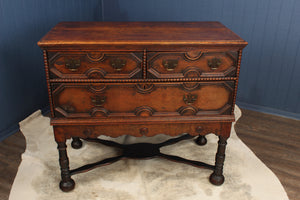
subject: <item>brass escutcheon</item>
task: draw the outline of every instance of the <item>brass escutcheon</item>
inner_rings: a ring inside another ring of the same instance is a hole
[[[222,62],[220,58],[215,57],[213,58],[208,60],[207,63],[208,61],[208,66],[213,70],[215,70],[220,66]]]
[[[178,64],[178,60],[174,59],[171,59],[167,60],[163,60],[162,63],[163,65],[167,71],[172,71],[176,68]]]
[[[94,95],[96,96],[92,96],[91,99],[91,101],[94,106],[103,106],[103,104],[104,104],[106,100],[106,96]]]
[[[192,94],[190,93],[188,94],[183,96],[183,101],[187,104],[189,105],[194,103],[197,99],[197,95],[196,94]]]
[[[126,65],[126,61],[125,59],[115,58],[110,60],[110,64],[114,69],[116,71],[121,71],[124,67]]]
[[[71,71],[73,71],[71,72],[77,71],[80,66],[80,59],[76,59],[70,58],[72,59],[65,59],[65,67]]]
[[[71,113],[75,112],[75,108],[73,106],[65,104],[66,105],[61,105],[61,108],[66,111],[66,112]]]

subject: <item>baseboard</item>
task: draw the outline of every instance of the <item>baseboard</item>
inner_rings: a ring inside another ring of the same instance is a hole
[[[298,120],[300,120],[300,113],[294,113],[280,110],[263,106],[255,105],[242,102],[237,101],[237,103],[236,104],[241,108],[256,111],[269,114],[275,115],[287,118]]]
[[[50,106],[48,105],[46,106],[42,108],[41,107],[41,111],[42,115],[46,116],[49,112],[50,114]]]
[[[16,123],[14,124],[8,128],[0,131],[0,142],[10,136],[19,131],[19,123]],[[50,108],[48,104],[47,106],[46,106],[42,108],[41,107],[41,112],[44,116],[48,114],[50,112]],[[29,115],[25,117],[25,118],[29,116]]]
[[[11,135],[12,135],[19,131],[19,124],[17,123],[13,125],[8,128],[1,131],[0,132],[0,141],[4,140],[5,139]]]

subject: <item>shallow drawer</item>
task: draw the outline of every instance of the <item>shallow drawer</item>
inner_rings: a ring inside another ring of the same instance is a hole
[[[110,84],[66,83],[58,83],[52,84],[54,109],[55,109],[55,117],[68,117],[72,118],[89,117],[135,116],[161,116],[200,115],[223,114],[230,114],[233,98],[234,81],[228,81],[226,82],[212,82],[190,83],[165,83],[143,84],[130,84],[114,83]]]
[[[213,77],[232,77],[236,76],[237,62],[238,55],[237,52],[225,51],[227,52],[213,52],[193,51],[191,52],[169,52],[149,53],[147,57],[148,57],[148,77],[155,78],[178,78]]]
[[[104,125],[74,125],[54,126],[55,133],[58,134],[66,135],[66,137],[72,137],[91,138],[95,138],[101,135],[105,135],[113,137],[117,137],[123,135],[131,135],[136,137],[145,136],[153,136],[159,134],[166,134],[174,136],[184,133],[188,133],[195,136],[200,134],[203,135],[210,133],[221,134],[221,128],[227,125],[229,123],[203,122],[198,122],[196,123],[171,123],[149,124],[126,124]],[[229,124],[231,127],[231,122]]]
[[[142,53],[137,52],[133,53],[123,52],[48,52],[48,57],[50,69],[50,78],[84,78],[82,79],[90,78],[94,79],[111,78],[140,78],[142,73],[141,68]]]

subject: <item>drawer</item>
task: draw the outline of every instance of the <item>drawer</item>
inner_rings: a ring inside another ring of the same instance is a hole
[[[148,77],[155,78],[181,78],[210,77],[232,77],[236,76],[238,53],[230,51],[222,52],[212,52],[194,51],[189,52],[167,52],[149,53],[147,66],[148,66]]]
[[[49,65],[50,73],[50,78],[74,78],[85,79],[90,78],[94,79],[113,78],[141,78],[142,70],[142,52],[127,53],[129,52],[48,52]]]
[[[195,136],[200,134],[203,135],[210,133],[221,134],[221,130],[222,126],[226,126],[226,123],[206,122],[198,122],[196,123],[171,123],[149,124],[128,124],[102,125],[70,125],[58,126],[54,125],[54,129],[56,134],[66,135],[66,137],[95,138],[101,135],[104,135],[112,137],[117,137],[123,135],[131,135],[136,137],[147,136],[154,136],[158,134],[166,134],[174,136],[184,133],[188,133]],[[229,122],[230,127],[232,122]]]
[[[55,113],[55,117],[68,117],[73,118],[127,116],[169,116],[192,115],[218,115],[222,114],[226,115],[230,114],[231,108],[233,101],[234,81],[221,81],[219,82],[183,83],[163,83],[143,84],[129,83],[125,84],[119,83],[104,84],[74,83],[54,83],[51,85],[52,89],[52,95]]]

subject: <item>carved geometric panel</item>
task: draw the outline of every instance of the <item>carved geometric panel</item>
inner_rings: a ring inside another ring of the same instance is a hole
[[[147,57],[148,57],[148,73],[149,77],[154,78],[186,78],[191,76],[196,77],[228,77],[236,75],[237,64],[237,60],[238,56],[237,52],[216,52],[194,51],[188,52],[169,52],[149,53]]]
[[[90,78],[94,79],[111,78],[141,78],[141,70],[142,53],[136,52],[137,53],[117,52],[49,52],[50,78],[81,78],[85,79]]]
[[[131,84],[113,83],[109,84],[97,83],[58,83],[52,84],[53,92],[53,98],[54,108],[56,112],[56,117],[72,117],[70,118],[87,117],[140,116],[148,117],[153,116],[168,116],[214,114],[230,114],[233,98],[234,81],[220,82],[201,82],[194,90],[186,89],[184,83],[154,83],[145,87],[146,92],[140,92],[144,87],[135,83]]]

